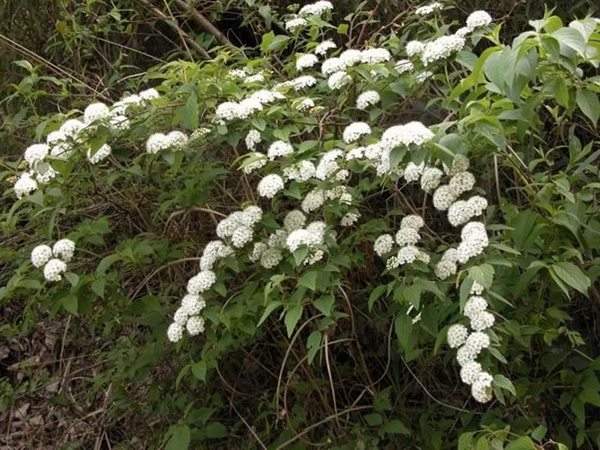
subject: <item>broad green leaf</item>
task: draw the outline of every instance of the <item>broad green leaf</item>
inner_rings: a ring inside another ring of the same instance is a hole
[[[578,267],[575,264],[568,262],[553,263],[550,269],[558,278],[569,286],[575,289],[585,295],[588,295],[588,291],[591,285],[591,281],[587,275]]]
[[[507,378],[504,375],[498,374],[494,376],[494,384],[499,387],[510,392],[514,396],[516,396],[516,391],[514,386],[512,382]]]
[[[583,89],[578,89],[576,93],[576,101],[578,106],[581,110],[592,122],[594,126],[596,126],[600,117],[600,101],[598,98],[598,94],[589,90]]]
[[[299,286],[302,286],[314,291],[317,289],[317,281],[319,273],[318,271],[310,271],[303,274],[298,283]]]
[[[385,423],[382,428],[382,431],[389,434],[400,434],[404,435],[409,436],[411,435],[411,431],[403,422],[398,419],[394,419]]]
[[[292,337],[291,336],[298,322],[302,315],[303,307],[302,303],[297,305],[293,305],[289,308],[287,310],[284,320],[287,332],[288,337]]]
[[[528,436],[523,436],[513,441],[506,446],[505,450],[536,450],[536,447],[534,443]]]
[[[186,425],[178,425],[171,428],[170,436],[171,436],[165,447],[165,450],[186,450],[189,448],[190,440],[190,428]]]

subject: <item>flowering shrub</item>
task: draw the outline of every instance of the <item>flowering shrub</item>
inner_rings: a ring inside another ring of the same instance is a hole
[[[325,424],[364,411],[363,420],[376,431],[366,445],[369,449],[395,433],[410,434],[408,418],[391,406],[404,387],[384,388],[383,380],[405,370],[430,399],[464,418],[459,447],[501,448],[536,448],[532,440],[554,444],[573,431],[580,445],[598,440],[598,429],[587,429],[585,403],[597,406],[598,366],[577,329],[569,329],[568,298],[599,295],[592,285],[600,273],[597,208],[598,172],[593,142],[600,109],[598,77],[586,75],[600,63],[599,21],[590,17],[564,26],[557,16],[545,16],[509,45],[503,45],[492,17],[485,10],[471,13],[464,24],[444,23],[445,6],[437,2],[417,8],[407,22],[407,34],[381,35],[353,49],[342,40],[347,28],[332,26],[333,3],[321,1],[301,7],[297,14],[284,17],[285,35],[265,34],[257,59],[230,58],[225,52],[209,63],[171,62],[152,75],[163,83],[110,104],[94,103],[41,133],[47,137],[26,149],[11,193],[17,200],[4,217],[4,228],[14,232],[18,222],[52,216],[51,235],[62,238],[51,248],[35,236],[24,245],[34,267],[24,262],[1,296],[18,296],[30,288],[64,306],[69,312],[85,314],[90,298],[124,297],[138,303],[143,289],[158,296],[168,316],[158,325],[169,340],[167,352],[185,354],[185,370],[206,384],[233,352],[261,343],[267,335],[278,341],[281,326],[289,342],[274,389],[276,412],[293,424],[308,423],[300,405],[290,406],[280,387],[284,376],[290,381],[303,364],[327,367],[321,386],[305,387],[310,393],[325,392],[334,407]],[[522,371],[543,345],[549,348],[545,358],[562,350],[584,358],[565,363],[584,383],[560,401],[571,408],[573,425],[563,430],[555,424],[511,422],[510,414],[544,394]],[[347,390],[335,386],[333,364],[346,364],[349,357],[366,379]],[[165,244],[169,228],[183,217],[181,234],[203,235],[180,246]],[[444,363],[428,376],[429,383],[445,386],[433,395],[410,366],[418,366],[420,375],[434,359]],[[158,283],[155,278],[165,268],[177,263],[196,265]],[[367,366],[360,342],[371,328],[374,349]],[[555,128],[561,138],[552,147],[560,156],[543,147],[544,133]],[[203,214],[202,229],[186,230],[185,217],[193,212]],[[440,430],[436,436],[419,435],[424,448],[442,448]],[[107,218],[111,226],[125,242],[107,242]],[[329,347],[350,340],[345,356]],[[22,283],[26,276],[35,281],[40,268],[47,283]],[[287,376],[290,351],[299,363]],[[300,438],[283,433],[276,445]],[[143,268],[150,273],[139,281],[134,272]],[[121,200],[101,203],[108,193]]]

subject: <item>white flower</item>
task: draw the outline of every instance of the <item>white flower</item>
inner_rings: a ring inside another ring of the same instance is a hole
[[[20,199],[24,196],[30,194],[38,188],[38,184],[36,180],[32,178],[30,174],[24,171],[14,184],[14,190],[17,198]]]
[[[296,70],[301,71],[305,69],[313,67],[314,65],[318,63],[318,59],[316,55],[312,54],[302,54],[296,61]]]
[[[391,55],[389,51],[383,48],[373,48],[369,49],[363,50],[361,54],[362,58],[362,62],[366,64],[377,64],[389,61],[391,59]]]
[[[268,162],[268,158],[263,153],[257,152],[249,154],[250,158],[247,158],[250,160],[244,162],[242,169],[244,173],[249,174],[265,166]]]
[[[357,108],[361,110],[365,110],[370,106],[374,105],[380,102],[380,96],[378,92],[373,90],[369,90],[359,95],[356,102]]]
[[[33,144],[26,149],[24,153],[24,158],[31,168],[37,163],[43,161],[49,153],[49,146],[46,144]]]
[[[72,240],[68,239],[61,239],[54,244],[53,249],[53,255],[57,258],[59,258],[65,262],[69,262],[73,257],[75,248],[75,244]]]
[[[328,79],[328,85],[331,90],[338,90],[352,82],[352,78],[344,71],[339,71],[332,74]]]
[[[340,221],[340,225],[345,227],[349,227],[353,225],[357,222],[361,215],[357,212],[349,212],[344,215]]]
[[[336,72],[340,72],[346,70],[346,65],[342,59],[337,57],[333,57],[328,59],[323,62],[321,67],[321,71],[323,75],[330,75]]]
[[[474,186],[476,181],[473,174],[465,171],[457,173],[450,179],[449,186],[452,191],[457,197],[466,192],[470,191]]]
[[[274,141],[270,146],[267,152],[267,155],[270,160],[273,160],[279,157],[291,155],[294,151],[292,145],[286,142],[282,141]]]
[[[217,120],[222,121],[230,121],[236,119],[238,116],[239,105],[235,102],[223,102],[217,106],[215,114]]]
[[[411,228],[418,231],[418,230],[424,226],[424,221],[422,217],[418,215],[414,214],[413,215],[409,215],[404,217],[401,221],[401,229],[407,228]]]
[[[416,229],[409,227],[401,228],[396,234],[395,238],[396,242],[399,246],[412,245],[418,243],[420,239],[420,235]]]
[[[314,86],[317,82],[317,79],[315,77],[308,75],[304,75],[293,79],[290,81],[291,85],[296,92],[300,91],[306,88]]]
[[[274,174],[270,174],[261,179],[257,187],[258,192],[261,197],[272,198],[280,191],[284,189],[284,182],[282,178],[278,175]]]
[[[412,263],[419,258],[421,253],[419,249],[413,245],[407,245],[403,247],[398,251],[397,257],[401,265],[404,264],[408,264]]]
[[[364,156],[365,147],[356,147],[358,148],[354,148],[347,151],[345,158],[348,161],[356,159],[363,159],[365,155]]]
[[[56,282],[62,280],[62,275],[67,269],[66,263],[60,260],[61,259],[50,259],[45,265],[43,270],[44,276],[47,281]]]
[[[298,210],[292,210],[285,215],[284,222],[284,226],[287,232],[291,232],[304,227],[306,223],[306,217],[302,211]]]
[[[193,316],[188,319],[186,324],[186,328],[188,332],[191,336],[195,336],[203,332],[205,328],[205,322],[203,318],[199,316]]]
[[[167,332],[167,336],[169,340],[169,341],[174,343],[178,342],[182,339],[183,335],[183,327],[180,325],[176,323],[172,323],[168,328]]]
[[[465,346],[469,347],[474,351],[478,353],[482,350],[490,346],[490,339],[488,335],[482,332],[477,331],[469,335],[466,341]]]
[[[50,180],[54,179],[57,173],[47,162],[37,162],[35,169],[35,173],[36,181],[40,184],[47,184]]]
[[[253,237],[253,230],[249,227],[245,226],[241,226],[236,228],[236,229],[232,235],[232,243],[234,247],[239,248],[244,247],[247,243],[251,241]]]
[[[479,11],[475,11],[469,15],[466,21],[467,28],[474,29],[489,25],[492,21],[492,17],[485,11],[481,10],[477,10]]]
[[[425,167],[424,163],[416,164],[409,162],[404,170],[403,176],[407,182],[413,182],[419,180],[423,172]]]
[[[371,128],[367,123],[363,122],[354,122],[347,126],[344,130],[343,135],[343,139],[345,143],[349,144],[355,142],[363,136],[370,135],[371,133]]]
[[[436,189],[440,184],[443,173],[440,169],[433,167],[426,167],[423,171],[420,182],[422,191],[429,193]]]
[[[323,155],[316,168],[315,176],[320,180],[325,180],[339,170],[339,165],[336,160],[343,157],[343,151],[339,149],[334,149],[327,152]]]
[[[122,115],[111,115],[109,121],[109,125],[110,129],[114,132],[124,131],[129,129],[131,125],[130,120],[126,116]]]
[[[460,366],[462,367],[476,359],[479,354],[475,352],[470,348],[464,345],[459,348],[457,352],[456,359]]]
[[[185,325],[188,319],[189,315],[186,309],[182,307],[179,307],[175,312],[173,318],[174,323],[176,323],[181,326]]]
[[[423,6],[420,7],[415,10],[415,14],[422,16],[426,16],[431,14],[436,11],[441,10],[443,9],[443,5],[438,2],[434,2],[430,4]]]
[[[477,314],[473,315],[470,321],[471,328],[476,331],[482,331],[492,327],[495,322],[495,316],[487,311],[482,311]]]
[[[465,44],[465,38],[455,35],[449,35],[440,37],[426,44],[424,49],[421,54],[421,60],[425,66],[442,59],[446,59],[453,54],[461,50]]]
[[[470,34],[471,34],[473,30],[467,26],[466,26],[458,29],[454,34],[460,37],[465,38]]]
[[[168,146],[176,150],[179,150],[184,147],[187,143],[189,139],[187,135],[181,131],[175,130],[168,133],[166,137],[169,144]]]
[[[395,65],[395,70],[399,73],[397,74],[402,74],[413,71],[414,70],[414,66],[412,62],[410,60],[406,59],[402,59],[397,61]]]
[[[484,289],[484,287],[476,281],[473,281],[472,288],[471,286],[470,294],[479,296],[483,293]]]
[[[473,257],[480,255],[487,246],[488,246],[489,242],[485,226],[479,222],[470,222],[464,226],[461,232],[461,242],[457,248],[458,261],[463,264]]]
[[[463,345],[466,341],[468,335],[468,331],[466,327],[460,324],[454,324],[448,328],[447,334],[447,338],[448,344],[450,348],[457,348]]]
[[[320,0],[310,4],[306,5],[301,8],[298,14],[303,17],[310,16],[321,16],[325,13],[333,10],[333,4],[329,1],[324,0]]]
[[[447,185],[442,185],[436,189],[433,195],[433,204],[436,209],[440,211],[444,211],[447,210],[457,197],[453,190]]]
[[[463,200],[459,200],[450,205],[448,212],[448,220],[451,225],[455,227],[466,223],[473,217],[474,213],[468,202]]]
[[[374,243],[374,250],[377,255],[381,257],[388,254],[392,251],[394,244],[394,238],[389,234],[383,234],[376,239]]]
[[[315,102],[310,98],[305,98],[296,105],[297,110],[301,111],[302,112],[306,111],[315,107]]]
[[[479,216],[487,209],[488,205],[487,199],[483,197],[479,196],[474,196],[469,198],[468,202],[469,206],[472,210],[474,216]]]
[[[434,134],[424,125],[420,122],[414,121],[406,124],[393,126],[387,129],[382,135],[381,144],[384,148],[390,149],[390,150],[400,145],[408,146],[412,144],[417,145],[421,145],[427,142],[433,138]]]
[[[252,227],[256,224],[261,221],[263,215],[263,211],[260,207],[255,205],[252,205],[247,207],[242,211],[243,215],[242,219],[242,223],[247,226]]]
[[[422,83],[434,75],[433,72],[429,71],[421,71],[415,75],[415,80],[418,84]]]
[[[291,166],[284,168],[283,173],[285,179],[298,181],[303,182],[307,181],[316,175],[316,170],[315,165],[311,161],[303,160]]]
[[[350,67],[355,65],[361,63],[362,59],[362,53],[360,50],[352,49],[348,49],[341,53],[339,57],[344,63],[346,67]]]
[[[198,315],[206,306],[205,300],[199,295],[190,294],[186,294],[183,298],[181,302],[181,307],[186,311],[188,316]]]
[[[40,268],[46,264],[52,257],[52,249],[47,245],[39,245],[34,248],[31,253],[31,261],[35,268]]]
[[[260,262],[261,266],[267,269],[270,269],[278,265],[283,258],[283,256],[280,250],[275,248],[270,248],[266,250],[263,253],[260,258]]]
[[[248,132],[248,133],[245,138],[245,142],[246,146],[249,150],[254,150],[255,146],[261,142],[262,138],[260,132],[254,129],[253,129]]]
[[[329,50],[337,48],[336,44],[332,41],[330,40],[326,40],[320,43],[319,43],[315,49],[314,53],[321,56],[326,54]]]
[[[104,119],[110,116],[111,113],[109,107],[103,103],[97,102],[98,103],[93,103],[87,106],[84,111],[84,123],[89,124],[98,120]]]
[[[246,84],[255,83],[261,83],[265,81],[265,77],[262,73],[258,73],[250,76],[248,76],[242,81]]]
[[[470,297],[465,304],[463,314],[470,319],[476,316],[487,309],[488,305],[487,301],[483,297],[476,295]]]
[[[321,207],[325,201],[324,191],[320,189],[316,188],[309,192],[303,200],[301,204],[301,208],[305,213],[309,213]]]
[[[453,275],[457,273],[457,265],[455,261],[448,260],[442,258],[437,264],[435,268],[435,272],[436,276],[442,280],[444,280]]]
[[[233,69],[228,72],[229,76],[235,79],[242,79],[247,78],[248,74],[245,68],[240,68],[242,69]]]
[[[146,152],[150,154],[155,154],[162,150],[163,150],[169,147],[169,140],[165,134],[161,133],[155,133],[150,136],[146,142]]]
[[[193,277],[189,279],[187,286],[187,290],[189,294],[197,295],[209,289],[213,286],[216,281],[216,277],[215,273],[209,270],[203,270]]]
[[[258,243],[255,243],[251,252],[249,255],[249,258],[251,262],[255,262],[259,261],[262,255],[268,248],[268,247],[265,243],[261,242],[256,242]]]
[[[84,123],[79,120],[75,119],[69,119],[60,127],[59,131],[67,138],[75,138],[80,131],[85,127]]]
[[[146,101],[150,101],[160,97],[160,95],[158,91],[154,88],[150,88],[140,92],[138,95],[142,100]]]
[[[477,401],[481,403],[485,403],[489,402],[492,398],[492,386],[493,377],[489,373],[485,372],[481,372],[474,381],[472,385],[471,391],[473,398]]]
[[[87,151],[87,157],[88,161],[92,164],[96,164],[102,161],[108,157],[112,153],[112,149],[109,144],[104,144],[99,148],[92,154],[91,149]]]
[[[419,41],[414,40],[409,42],[408,42],[406,46],[406,52],[408,57],[411,58],[422,53],[425,47],[425,44]]]
[[[299,17],[295,17],[295,18],[290,19],[285,22],[285,28],[287,31],[294,32],[306,26],[309,23],[303,18]]]
[[[463,383],[470,385],[474,383],[482,370],[481,364],[475,361],[472,361],[467,363],[461,368],[460,372],[460,376]]]

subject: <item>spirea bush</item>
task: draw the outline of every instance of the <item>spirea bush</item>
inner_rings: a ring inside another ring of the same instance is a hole
[[[61,307],[83,320],[94,311],[110,308],[113,298],[158,308],[163,314],[150,325],[164,335],[160,346],[182,364],[178,380],[189,376],[209,388],[222,377],[218,368],[249,347],[266,354],[286,342],[273,364],[281,369],[259,383],[273,404],[259,406],[276,432],[234,417],[236,433],[246,433],[253,449],[264,438],[271,449],[300,444],[306,436],[325,443],[362,442],[357,448],[565,448],[598,446],[599,365],[596,335],[577,322],[597,313],[600,235],[597,130],[600,84],[600,20],[590,17],[565,24],[558,16],[545,15],[510,43],[501,43],[500,28],[486,11],[473,11],[462,24],[447,19],[448,9],[437,1],[407,13],[402,34],[381,32],[364,41],[349,38],[348,23],[336,18],[332,2],[318,1],[281,18],[285,34],[265,33],[257,57],[244,57],[226,48],[209,62],[175,62],[153,69],[146,77],[155,85],[110,104],[96,102],[39,126],[37,136],[5,178],[14,183],[4,196],[15,201],[3,215],[3,231],[16,235],[14,274],[1,293],[3,299],[33,297],[54,311]],[[202,432],[189,410],[166,437],[175,449],[178,442],[215,437]],[[208,398],[189,398],[189,404],[210,406]]]

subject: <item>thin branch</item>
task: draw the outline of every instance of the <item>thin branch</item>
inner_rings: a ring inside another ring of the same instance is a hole
[[[189,3],[183,0],[175,0],[176,4],[190,14],[195,21],[207,32],[211,34],[222,44],[229,47],[235,47],[227,37],[217,28],[201,13],[197,10]]]

